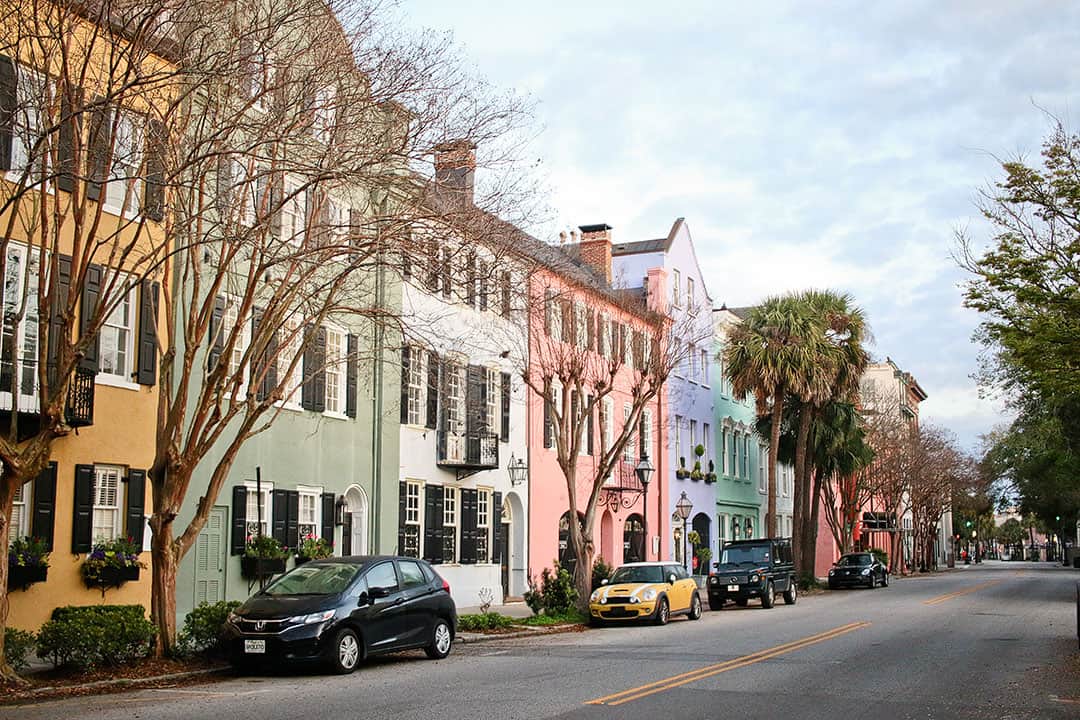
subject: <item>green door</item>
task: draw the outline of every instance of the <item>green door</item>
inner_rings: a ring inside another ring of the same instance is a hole
[[[211,511],[206,524],[198,536],[195,548],[195,581],[194,606],[204,602],[214,603],[225,599],[226,533],[228,508],[223,506],[215,506]]]

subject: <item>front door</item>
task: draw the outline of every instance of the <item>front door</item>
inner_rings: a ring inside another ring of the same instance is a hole
[[[207,522],[198,536],[195,547],[195,573],[194,606],[203,602],[214,603],[225,599],[225,583],[226,549],[225,532],[227,524],[228,508],[216,505],[210,512]]]
[[[347,512],[344,515],[344,519],[342,536],[341,556],[346,557],[353,555],[352,544],[352,514]]]
[[[510,595],[510,554],[509,550],[510,544],[509,540],[511,528],[510,523],[504,523],[501,529],[502,531],[499,538],[499,546],[497,549],[500,559],[501,567],[501,582],[503,595],[504,599]]]

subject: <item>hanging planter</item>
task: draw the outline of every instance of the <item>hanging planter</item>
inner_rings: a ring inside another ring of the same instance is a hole
[[[7,585],[9,591],[22,590],[26,590],[33,584],[46,581],[47,577],[48,565],[39,565],[37,566],[10,566],[9,571]]]
[[[49,565],[49,554],[45,542],[39,538],[26,537],[12,539],[9,546],[8,577],[7,584],[8,590],[25,590],[34,583],[43,582],[47,579],[47,572]]]
[[[249,556],[243,556],[241,559],[241,573],[243,577],[250,579],[259,579],[272,576],[278,574],[284,573],[286,568],[286,558],[264,558]]]
[[[127,582],[138,580],[143,563],[138,559],[139,549],[131,539],[119,539],[96,543],[81,566],[81,574],[87,587],[106,589],[112,587],[119,587]]]

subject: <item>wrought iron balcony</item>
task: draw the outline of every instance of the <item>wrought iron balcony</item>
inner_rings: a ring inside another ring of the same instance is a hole
[[[610,479],[603,484],[598,499],[598,505],[602,507],[606,505],[613,509],[621,508],[628,509],[634,506],[646,491],[637,476],[634,463],[621,460],[615,466]]]
[[[483,432],[473,432],[455,433],[444,429],[437,432],[437,455],[436,464],[440,467],[456,470],[459,478],[484,470],[499,468],[499,437],[497,433]]]
[[[0,390],[0,427],[5,429],[10,426],[12,409],[18,413],[19,436],[26,437],[35,433],[40,425],[40,400],[36,381],[31,373],[23,372],[23,380],[16,395],[11,392],[11,377],[3,377],[6,387]],[[67,425],[73,428],[90,426],[94,424],[95,371],[77,367],[70,383],[64,411],[64,420]]]

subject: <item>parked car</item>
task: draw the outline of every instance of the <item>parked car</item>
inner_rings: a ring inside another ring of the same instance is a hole
[[[697,584],[680,564],[667,562],[639,562],[621,565],[590,597],[590,622],[596,626],[609,621],[622,621],[642,619],[650,619],[658,625],[665,625],[672,615],[685,614],[691,620],[700,619],[702,612],[701,600],[697,592]]]
[[[840,557],[828,573],[828,584],[830,589],[836,589],[842,586],[862,585],[872,589],[880,585],[884,587],[888,586],[889,580],[887,567],[874,555],[868,552],[846,554]]]
[[[457,613],[448,585],[427,562],[411,558],[386,556],[362,556],[308,561],[276,579],[230,614],[224,631],[234,666],[273,662],[321,662],[337,673],[350,673],[367,656],[421,647],[431,659],[445,658],[450,652],[456,629]]]
[[[777,538],[735,541],[725,544],[719,561],[714,564],[715,571],[710,573],[707,584],[709,604],[712,610],[721,610],[727,600],[733,600],[738,606],[746,606],[751,598],[759,598],[763,608],[768,609],[774,606],[776,593],[782,593],[786,604],[795,604],[797,600],[797,582],[790,539]]]

